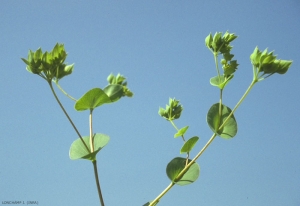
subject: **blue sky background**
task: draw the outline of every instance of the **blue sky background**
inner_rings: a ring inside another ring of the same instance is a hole
[[[91,162],[82,160],[72,161],[68,155],[70,145],[77,137],[56,102],[46,82],[37,76],[27,72],[20,57],[27,57],[28,49],[35,50],[41,47],[45,51],[50,51],[57,42],[64,43],[68,54],[67,63],[75,63],[74,73],[60,81],[63,88],[77,99],[91,88],[107,86],[106,78],[112,71],[115,75],[119,72],[127,77],[129,88],[135,93],[134,98],[125,98],[114,104],[103,106],[94,111],[94,131],[111,136],[110,143],[98,154],[98,167],[105,203],[109,206],[121,205],[140,206],[154,198],[170,183],[164,171],[167,163],[179,154],[183,141],[173,138],[175,131],[172,125],[158,115],[158,107],[164,107],[170,96],[180,100],[184,108],[182,116],[176,123],[178,127],[190,126],[186,137],[199,136],[200,140],[191,154],[195,155],[209,139],[212,134],[206,123],[206,114],[211,105],[218,101],[219,91],[209,84],[209,79],[216,75],[212,53],[205,47],[204,40],[209,33],[230,31],[240,36],[234,41],[232,52],[240,65],[233,79],[224,92],[224,104],[233,108],[252,80],[252,68],[249,57],[255,48],[274,50],[280,59],[295,60],[286,75],[275,75],[256,85],[250,94],[235,114],[239,128],[237,136],[230,140],[217,138],[199,159],[201,174],[196,183],[184,187],[176,186],[162,199],[159,205],[260,206],[300,206],[300,178],[299,101],[299,46],[300,1],[296,0],[277,1],[265,0],[241,1],[237,0],[211,1],[3,1],[0,10],[0,50],[1,58],[0,65],[1,79],[0,84],[1,106],[0,127],[2,131],[0,141],[0,201],[27,200],[39,201],[41,206],[66,205],[99,205]],[[82,135],[88,135],[88,112],[75,112],[74,103],[58,92],[60,98]]]

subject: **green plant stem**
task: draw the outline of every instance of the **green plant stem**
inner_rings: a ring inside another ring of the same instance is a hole
[[[54,82],[58,88],[59,88],[61,92],[67,96],[67,97],[76,102],[77,100],[64,91],[60,85],[59,86],[58,82]]]
[[[179,130],[172,120],[169,120],[172,125],[176,130],[178,133]]]
[[[227,122],[234,113],[236,110],[244,100],[249,93],[253,87],[258,81],[259,80],[254,79],[249,86],[241,98],[233,109],[232,111],[225,120],[219,128],[218,130],[222,129]]]
[[[220,83],[220,73],[218,65],[218,52],[214,52],[213,55],[214,53],[214,59],[215,63],[218,76],[219,80]]]
[[[71,119],[64,108],[57,96],[53,88],[52,83],[51,81],[48,81],[49,85],[54,96],[56,100],[60,106],[66,116],[73,127],[75,131],[81,140],[83,144],[89,153],[90,153],[90,151],[84,141],[82,137],[76,127]]]
[[[98,192],[99,197],[101,206],[105,206],[104,203],[104,202],[101,190],[100,185],[98,174],[97,165],[97,161],[95,160],[93,161],[92,161],[94,169],[95,178]]]
[[[161,198],[176,184],[172,182],[171,182],[167,188],[153,200],[149,205],[150,206],[152,206],[158,203]]]
[[[219,128],[222,116],[222,96],[223,92],[222,94],[223,89],[220,89],[220,93],[219,108],[219,121],[218,126]]]
[[[93,110],[91,108],[89,116],[89,125],[90,129],[89,127],[90,131],[90,145],[91,153],[95,152],[94,151],[94,147],[93,134],[92,119],[92,114]]]

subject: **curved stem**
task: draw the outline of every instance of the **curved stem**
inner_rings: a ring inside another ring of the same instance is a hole
[[[100,201],[101,206],[104,206],[104,202],[100,186],[100,184],[98,176],[97,163],[95,159],[94,161],[92,161],[93,164],[95,177],[96,183],[97,188]]]
[[[58,84],[59,83],[54,81],[56,85],[60,90],[61,92],[67,96],[67,97],[76,102],[77,100],[63,90],[62,87]]]
[[[82,137],[76,127],[71,119],[64,108],[57,96],[53,88],[52,83],[51,81],[48,81],[49,85],[54,96],[59,105],[68,119],[75,131],[81,140],[83,144],[89,153],[90,153],[90,152],[86,144],[82,138]]]

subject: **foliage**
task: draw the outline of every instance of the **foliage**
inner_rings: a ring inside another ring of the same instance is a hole
[[[207,123],[213,134],[209,140],[192,160],[189,153],[194,149],[200,138],[196,136],[186,139],[189,126],[185,126],[179,129],[173,122],[181,117],[183,111],[183,107],[180,102],[174,98],[169,98],[169,102],[165,108],[159,108],[158,114],[170,123],[176,130],[174,138],[182,137],[183,144],[178,153],[186,157],[175,157],[166,165],[166,173],[171,182],[163,192],[158,195],[155,199],[144,204],[144,206],[152,206],[157,205],[162,197],[175,185],[185,186],[194,183],[198,178],[200,174],[200,166],[196,161],[203,153],[217,136],[219,136],[224,139],[231,139],[237,135],[238,128],[234,113],[243,101],[255,84],[275,74],[286,74],[293,61],[279,59],[271,52],[266,49],[262,52],[256,47],[250,57],[253,68],[253,77],[252,81],[242,97],[232,109],[223,104],[223,91],[233,78],[239,66],[237,60],[233,60],[234,56],[231,51],[233,47],[231,43],[238,37],[233,33],[227,31],[224,35],[220,32],[216,32],[214,36],[210,33],[205,39],[205,46],[212,52],[216,66],[217,76],[210,78],[210,84],[219,89],[220,97],[219,101],[211,106],[207,114]],[[67,55],[63,44],[56,43],[52,51],[43,53],[41,47],[34,52],[29,50],[28,59],[22,58],[28,71],[41,77],[46,80],[55,98],[77,134],[79,138],[72,143],[69,154],[71,160],[83,159],[93,162],[95,177],[100,203],[103,206],[104,204],[97,171],[97,155],[106,145],[109,141],[109,136],[101,133],[93,133],[92,120],[93,110],[105,104],[110,104],[118,101],[123,97],[131,97],[134,95],[127,86],[126,78],[119,74],[115,75],[111,74],[107,77],[108,85],[103,88],[94,88],[88,91],[77,100],[64,91],[59,84],[59,80],[73,72],[74,64],[68,65],[64,63],[66,59]],[[52,82],[69,98],[75,102],[74,107],[76,111],[82,111],[89,110],[89,117],[90,135],[82,137],[58,98],[53,87]],[[219,69],[219,61],[222,66],[222,70]],[[221,54],[223,58],[219,60]]]

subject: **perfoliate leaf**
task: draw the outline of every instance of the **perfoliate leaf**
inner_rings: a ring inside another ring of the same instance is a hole
[[[224,105],[223,104],[221,108],[222,110],[221,116],[220,118],[219,111],[219,103],[217,103],[213,105],[212,106],[209,110],[207,116],[207,122],[212,131],[223,138],[228,139],[232,138],[236,135],[237,131],[237,124],[233,114],[226,123],[223,128],[219,129],[219,128],[227,118],[231,112],[232,110],[228,107]]]
[[[91,152],[90,143],[90,137],[88,136],[84,136],[83,139],[89,150],[89,151],[87,151],[86,147],[84,146],[82,142],[79,138],[73,142],[70,148],[70,152],[69,153],[70,159],[74,160],[79,159],[83,159],[92,160],[90,161],[96,160],[96,156],[99,151],[108,143],[110,138],[107,135],[98,133],[96,134],[95,134],[93,138],[94,146],[94,152],[92,153],[89,152],[90,150]]]
[[[185,167],[186,163],[186,159],[181,157],[176,157],[168,163],[166,170],[167,175],[171,181],[177,184],[182,186],[190,184],[196,181],[198,178],[200,174],[200,166],[195,162],[182,177],[178,180],[176,180],[179,174]],[[191,161],[190,159],[189,162]]]

